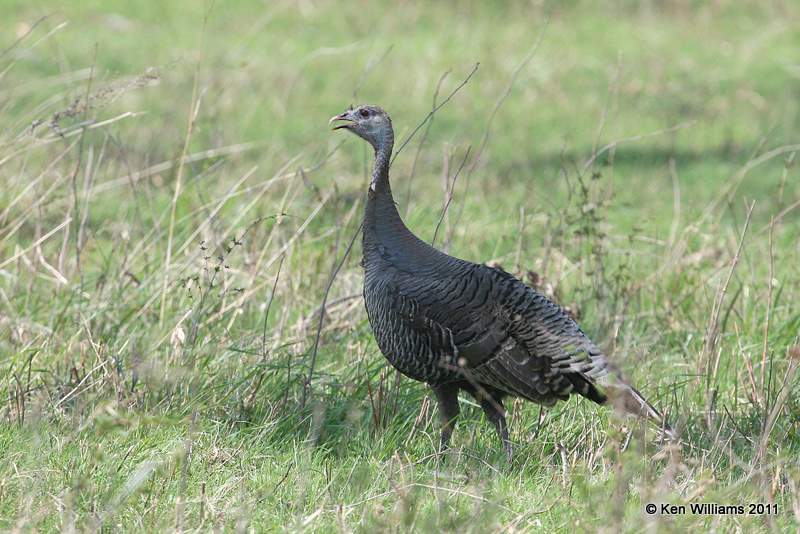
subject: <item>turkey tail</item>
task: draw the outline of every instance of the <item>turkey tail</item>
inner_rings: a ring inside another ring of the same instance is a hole
[[[573,387],[575,392],[588,399],[598,404],[603,405],[607,403],[608,398],[605,392],[599,389],[597,385],[584,375],[579,373],[568,373],[564,376],[569,380]]]

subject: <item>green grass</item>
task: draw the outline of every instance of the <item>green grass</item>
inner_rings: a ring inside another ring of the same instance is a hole
[[[794,150],[800,141],[800,12],[793,2],[623,3],[556,2],[375,5],[371,2],[160,3],[100,2],[11,2],[0,10],[0,220],[0,530],[86,530],[489,531],[795,530],[800,522],[800,396],[797,389],[800,346],[800,178]],[[468,397],[447,458],[436,457],[437,414],[424,386],[398,377],[377,350],[362,307],[359,241],[333,283],[310,386],[306,388],[322,300],[329,277],[358,227],[371,155],[361,141],[328,131],[327,118],[354,102],[378,103],[390,111],[400,141],[426,116],[442,75],[439,102],[480,62],[474,76],[400,154],[393,168],[393,188],[408,225],[430,241],[445,201],[442,176],[452,177],[471,146],[436,244],[463,258],[497,262],[522,277],[538,272],[543,289],[572,311],[644,394],[669,413],[683,437],[681,451],[660,449],[651,432],[576,398],[548,410],[518,402],[509,407],[516,460],[507,466],[492,428]],[[777,515],[647,516],[645,503],[777,503]],[[608,148],[581,172],[596,150]]]

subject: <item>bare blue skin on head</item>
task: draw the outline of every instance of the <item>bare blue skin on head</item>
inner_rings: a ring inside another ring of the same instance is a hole
[[[369,143],[374,149],[376,159],[369,190],[376,191],[379,185],[388,184],[388,170],[394,142],[394,134],[390,117],[385,111],[376,106],[363,105],[348,110],[331,118],[330,123],[343,122],[334,126],[333,130],[345,129],[357,135]]]

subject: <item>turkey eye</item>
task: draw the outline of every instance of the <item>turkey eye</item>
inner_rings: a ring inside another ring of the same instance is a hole
[[[370,114],[368,110],[364,109],[360,110],[360,115],[365,118],[369,117]]]

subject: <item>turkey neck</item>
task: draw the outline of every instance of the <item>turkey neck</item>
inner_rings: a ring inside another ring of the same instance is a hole
[[[369,189],[364,221],[364,237],[365,243],[390,247],[390,243],[399,240],[408,230],[402,222],[394,202],[389,181],[389,169],[393,145],[393,135],[387,135],[385,139],[375,147],[374,165]]]
[[[393,133],[388,133],[382,142],[375,145],[375,159],[364,218],[363,235],[363,252],[366,266],[373,260],[387,259],[387,254],[391,255],[393,263],[400,267],[412,267],[414,263],[419,264],[429,247],[410,232],[403,222],[397,210],[392,194],[389,179],[389,169],[393,146]]]

